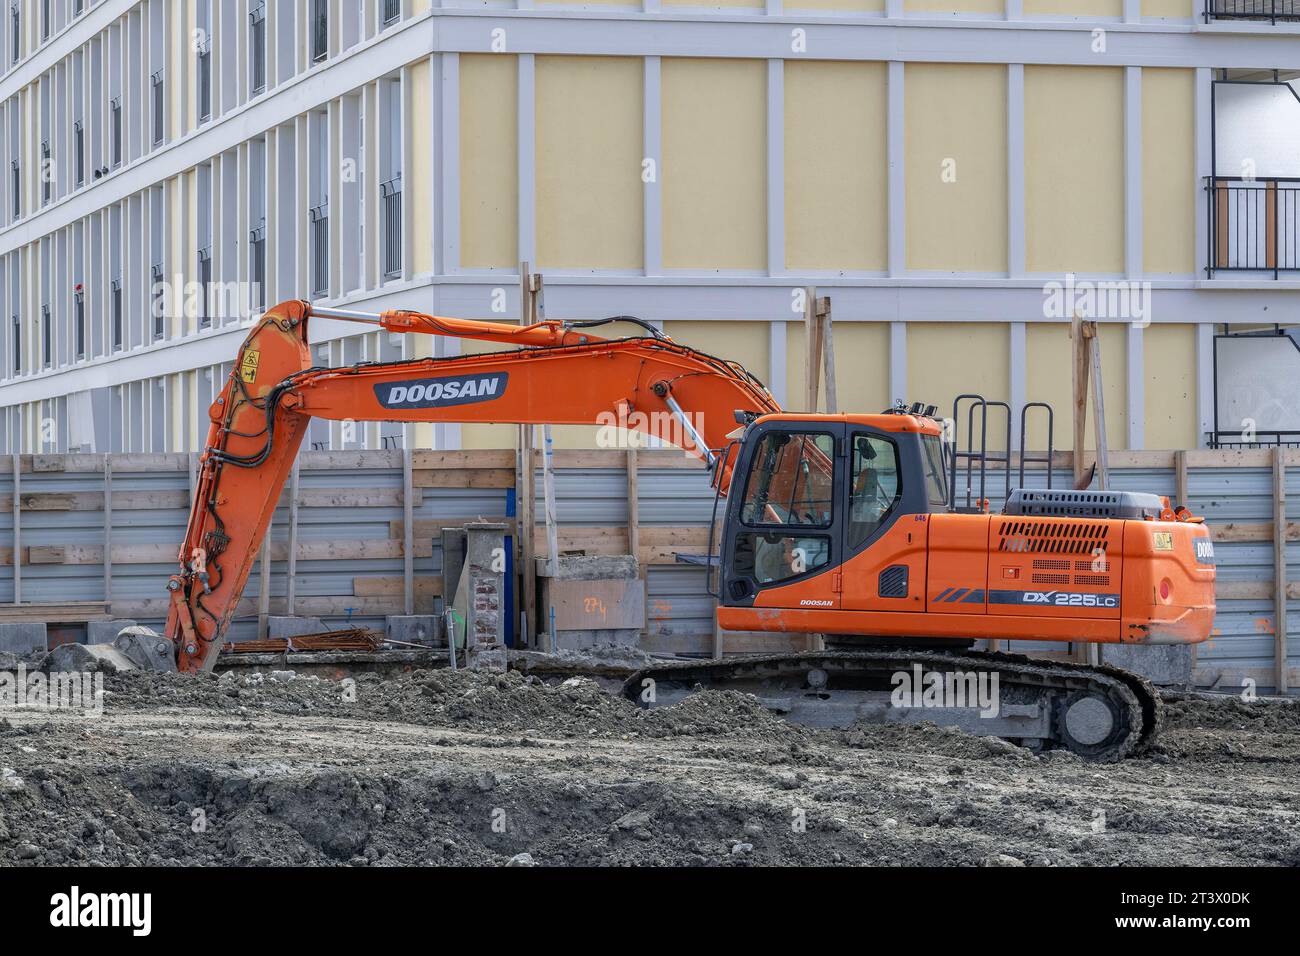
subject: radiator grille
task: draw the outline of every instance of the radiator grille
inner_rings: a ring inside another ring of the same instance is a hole
[[[1110,576],[1097,574],[1077,574],[1074,579],[1075,585],[1100,587],[1101,586],[1108,586],[1110,582]]]
[[[1064,559],[1035,559],[1032,566],[1036,570],[1067,571],[1071,569],[1071,564],[1070,560]],[[1090,563],[1088,567],[1090,570]]]
[[[1052,522],[1019,520],[1000,522],[999,529],[1000,538],[999,551],[1006,552],[1070,554],[1075,555],[1090,555],[1106,550],[1109,525],[1095,522]]]

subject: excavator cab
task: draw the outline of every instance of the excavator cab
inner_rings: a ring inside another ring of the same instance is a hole
[[[738,454],[727,508],[721,555],[720,603],[728,607],[841,608],[843,565],[884,540],[900,522],[923,520],[934,510],[947,511],[948,497],[938,421],[908,414],[872,415],[766,416],[748,425]]]

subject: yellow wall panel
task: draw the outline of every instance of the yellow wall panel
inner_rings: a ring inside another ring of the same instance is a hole
[[[460,264],[466,268],[517,267],[518,205],[517,173],[518,165],[517,103],[518,99],[517,58],[502,54],[460,54],[460,153],[461,207]]]
[[[906,259],[909,269],[968,272],[1005,272],[1007,268],[1007,67],[999,65],[908,63],[905,69],[905,119]]]
[[[1068,323],[1034,323],[1026,327],[1026,401],[1046,401],[1053,407],[1055,427],[1054,441],[1056,450],[1072,450],[1072,381],[1071,376],[1072,346]],[[1100,325],[1100,338],[1108,446],[1112,449],[1127,448],[1127,323],[1112,323]],[[1046,434],[1041,416],[1033,415],[1030,420],[1027,445],[1031,450],[1040,451],[1046,448]],[[1090,393],[1085,448],[1095,449],[1091,394]]]
[[[842,322],[834,324],[835,361],[838,407],[840,412],[859,413],[877,413],[892,404],[889,388],[889,324],[880,322]],[[784,406],[792,410],[805,410],[806,369],[805,356],[805,329],[802,321],[787,322],[787,399]],[[818,411],[826,411],[824,378]]]
[[[424,59],[412,64],[410,75],[411,114],[409,118],[411,158],[409,172],[404,173],[411,191],[409,203],[413,241],[412,269],[415,274],[431,272],[433,268],[434,223],[432,215],[434,186],[432,177],[433,163],[432,147],[433,143],[430,60]]]
[[[1025,164],[1026,260],[1029,272],[1056,273],[1122,273],[1124,268],[1124,72],[1120,68],[1025,66]]]
[[[980,394],[990,401],[1007,401],[1010,393],[1008,328],[1005,324],[916,322],[909,324],[907,330],[907,395],[891,397],[938,406],[940,417],[951,417],[954,400],[958,394],[971,393]],[[991,414],[989,447],[1001,449],[1005,441],[994,441],[996,417]]]
[[[639,269],[643,264],[643,188],[641,178],[643,130],[643,67],[641,59],[597,57],[544,57],[536,57],[536,200],[537,256],[539,265],[552,268]]]
[[[787,10],[823,10],[842,11],[883,12],[885,8],[884,0],[789,0],[783,7]]]
[[[904,12],[909,13],[949,13],[953,12],[970,13],[1002,13],[1005,8],[1004,0],[904,0]]]
[[[738,362],[765,383],[769,376],[769,328],[767,322],[729,321],[673,321],[664,323],[663,331],[677,342],[714,356]]]
[[[1195,271],[1196,174],[1195,169],[1195,72],[1190,69],[1166,69],[1144,68],[1142,72],[1143,232],[1145,272],[1156,274],[1189,274]]]
[[[887,267],[887,178],[880,172],[887,167],[887,69],[886,64],[786,60],[784,88],[785,246],[785,267],[791,269],[884,271]]]
[[[1153,324],[1144,330],[1145,381],[1144,386],[1145,408],[1144,445],[1150,449],[1185,449],[1198,447],[1198,412],[1196,385],[1196,329],[1195,325]]]
[[[1191,19],[1197,17],[1204,6],[1196,0],[1142,0],[1141,7],[1141,14],[1145,18]]]
[[[1026,16],[1083,17],[1123,17],[1123,0],[1023,0],[1023,11]]]
[[[666,59],[662,60],[662,160],[659,171],[662,188],[663,265],[669,268],[696,269],[766,269],[766,62],[760,60]]]

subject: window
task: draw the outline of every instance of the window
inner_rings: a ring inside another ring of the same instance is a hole
[[[251,95],[257,95],[265,89],[265,42],[266,38],[265,19],[265,5],[260,2],[249,12],[250,26],[250,61]]]
[[[329,43],[328,26],[328,0],[313,0],[311,29],[312,49],[312,62],[320,62],[328,56]]]
[[[265,301],[264,287],[265,275],[265,220],[263,219],[257,228],[250,232],[250,275],[252,286],[252,304],[254,308],[261,307]]]
[[[42,367],[49,369],[52,365],[52,326],[49,305],[42,305],[41,310],[42,361]]]
[[[830,526],[833,497],[833,468],[834,438],[828,434],[773,431],[764,436],[757,449],[742,501],[741,521],[754,526],[795,524],[823,528]]]
[[[211,115],[211,54],[209,45],[205,38],[198,54],[198,109],[200,122],[209,119]]]
[[[111,283],[110,295],[111,305],[112,339],[112,349],[119,352],[124,344],[122,285],[120,278],[114,278]]]
[[[80,15],[83,11],[84,7],[84,0],[74,0],[73,5],[73,15],[76,16]]]
[[[77,186],[83,185],[85,180],[84,141],[84,133],[81,121],[77,121],[73,124],[75,160],[75,181]]]
[[[942,442],[940,436],[921,435],[923,454],[925,460],[927,499],[932,506],[946,507],[948,503],[948,474],[945,468]]]
[[[42,12],[42,28],[41,30],[42,40],[48,40],[50,36],[52,27],[52,19],[51,0],[42,0],[41,4]]]
[[[165,133],[165,124],[163,71],[159,70],[151,76],[153,113],[153,142],[155,146],[162,144]]]
[[[20,218],[22,214],[22,181],[19,162],[16,160],[11,161],[12,175],[12,195],[13,215],[15,219]]]
[[[198,253],[198,280],[200,285],[199,314],[199,328],[208,328],[212,327],[212,318],[209,311],[210,287],[212,277],[211,254],[210,248],[203,248]]]
[[[383,274],[386,279],[401,275],[402,268],[402,237],[401,174],[399,173],[391,180],[381,184],[382,226],[381,224]]]
[[[74,296],[74,325],[76,352],[76,359],[81,360],[86,358],[86,334],[84,304],[84,293],[79,291]]]
[[[386,26],[397,21],[400,17],[400,0],[384,0],[383,5],[382,24]]]
[[[859,434],[852,439],[853,451],[849,490],[850,494],[846,544],[850,552],[857,550],[872,538],[895,509],[901,494],[897,449],[891,440]]]
[[[40,174],[41,178],[42,204],[47,204],[51,201],[54,171],[52,162],[50,145],[48,141],[42,141],[40,146],[41,158],[41,167]]]
[[[328,206],[326,201],[309,210],[310,224],[312,267],[312,293],[314,297],[324,297],[328,295],[329,287],[329,257]]]
[[[15,63],[21,59],[21,21],[19,4],[15,1],[11,7],[11,27],[12,61]]]
[[[14,374],[20,374],[22,371],[22,346],[21,321],[18,315],[14,314],[11,319],[13,340],[13,357],[12,366]]]
[[[121,165],[122,161],[122,114],[120,97],[115,97],[110,101],[111,119],[112,153],[112,163],[115,168]]]
[[[738,533],[733,556],[733,571],[763,586],[794,579],[828,565],[831,559],[831,534],[814,533],[814,529],[831,529],[833,516],[834,462],[835,441],[831,434],[771,431],[761,438],[746,481],[741,510],[741,522],[770,530]]]
[[[154,340],[160,340],[164,338],[166,329],[165,320],[165,286],[163,282],[163,268],[161,264],[156,264],[151,267],[152,295],[153,333]]]

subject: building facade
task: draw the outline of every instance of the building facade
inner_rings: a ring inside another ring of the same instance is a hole
[[[799,290],[811,284],[833,299],[839,408],[874,412],[902,398],[950,408],[957,393],[1056,406],[1056,447],[1069,447],[1071,313],[1099,320],[1108,442],[1115,449],[1200,447],[1215,428],[1215,334],[1300,323],[1300,16],[1296,0],[766,0],[708,5],[399,0],[5,0],[0,91],[0,415],[0,451],[170,452],[200,449],[208,412],[255,311],[290,297],[373,311],[399,306],[455,316],[511,320],[519,314],[519,262],[544,273],[549,318],[639,315],[687,344],[743,362],[790,408],[801,400],[805,364]],[[308,439],[314,448],[510,447],[512,427],[315,422]],[[394,335],[322,319],[311,330],[319,365],[457,353],[477,345]],[[560,443],[589,444],[592,431],[560,429]]]

